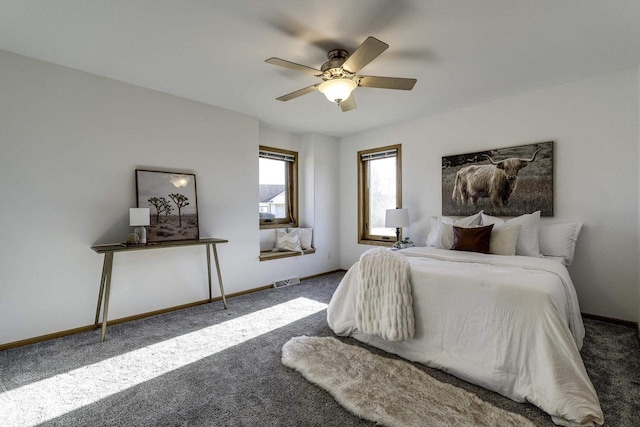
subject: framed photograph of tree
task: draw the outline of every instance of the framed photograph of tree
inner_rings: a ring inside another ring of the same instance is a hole
[[[199,231],[197,201],[196,174],[173,172],[142,170],[136,169],[136,178],[137,208],[150,208],[150,224],[147,228],[147,242],[155,242],[199,239]]]

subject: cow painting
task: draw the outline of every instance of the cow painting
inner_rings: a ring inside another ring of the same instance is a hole
[[[504,216],[513,216],[540,210],[543,216],[553,216],[553,195],[552,166],[553,142],[538,144],[443,157],[443,215],[467,215],[483,210],[489,214]]]
[[[453,191],[452,197],[454,201],[465,204],[471,199],[475,208],[477,208],[477,202],[479,198],[489,198],[494,209],[500,209],[508,205],[509,198],[516,188],[518,174],[521,169],[527,166],[530,162],[534,161],[539,149],[539,147],[530,159],[510,158],[500,161],[496,161],[488,155],[485,155],[491,163],[490,165],[472,165],[464,167],[457,172],[456,179]]]

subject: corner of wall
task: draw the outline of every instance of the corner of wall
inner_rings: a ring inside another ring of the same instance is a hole
[[[637,174],[638,186],[638,193],[640,193],[640,65],[637,71],[638,80],[637,91],[638,98],[637,109],[637,148],[638,154],[637,158],[638,162]],[[638,290],[637,294],[638,302],[638,334],[640,337],[640,283],[637,283]],[[638,199],[638,228],[638,237],[637,235],[638,246],[640,249],[640,196]],[[640,262],[638,262],[637,265],[638,270],[637,277],[640,278]]]
[[[308,166],[306,173],[314,181],[306,184],[307,188],[311,188],[313,192],[311,197],[307,200],[309,212],[307,212],[313,220],[313,227],[318,231],[314,236],[314,240],[317,244],[317,255],[332,270],[338,268],[340,257],[340,222],[339,213],[340,195],[337,190],[340,184],[339,151],[339,139],[325,135],[310,133],[303,136],[302,145],[307,152],[312,154],[311,158],[312,162]]]

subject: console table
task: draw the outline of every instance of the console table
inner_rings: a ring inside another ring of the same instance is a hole
[[[212,302],[211,258],[210,251],[213,250],[214,260],[223,303],[226,310],[227,304],[223,286],[217,252],[216,245],[222,243],[227,243],[229,240],[214,238],[202,238],[195,240],[171,241],[141,245],[111,244],[91,246],[91,249],[100,254],[104,254],[104,259],[95,320],[95,329],[98,329],[100,309],[104,296],[104,304],[103,308],[101,342],[105,340],[106,332],[111,280],[114,253],[131,251],[170,248],[198,245],[206,245],[209,294],[209,302]]]

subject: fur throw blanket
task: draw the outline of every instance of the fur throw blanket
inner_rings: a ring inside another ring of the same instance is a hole
[[[359,287],[358,292],[356,314],[356,326],[361,332],[379,336],[386,340],[393,341],[401,341],[413,338],[415,331],[415,327],[410,279],[410,272],[409,263],[403,254],[384,248],[375,248],[367,251],[360,256],[358,283]]]

